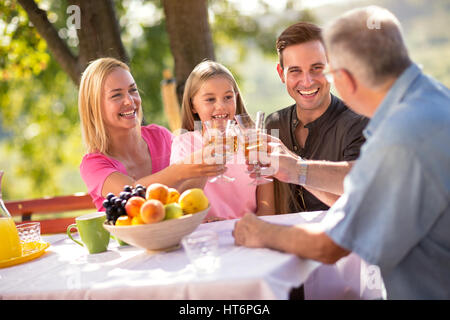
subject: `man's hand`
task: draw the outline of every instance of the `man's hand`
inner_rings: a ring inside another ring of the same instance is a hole
[[[258,218],[255,214],[251,213],[246,213],[240,220],[236,222],[234,230],[233,229],[232,234],[235,239],[235,244],[253,248],[261,248],[265,246],[263,240],[264,234],[264,230],[267,224],[266,222]]]
[[[311,259],[327,264],[334,264],[341,258],[349,254],[348,250],[339,246],[324,232],[323,227],[320,223],[303,224],[287,226],[267,222],[260,219],[251,213],[248,213],[236,223],[232,234],[235,239],[235,244],[252,248],[267,248],[297,255],[302,258]]]

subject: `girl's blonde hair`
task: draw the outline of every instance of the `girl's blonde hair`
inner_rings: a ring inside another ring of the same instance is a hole
[[[106,78],[115,68],[121,68],[130,72],[129,68],[125,63],[114,58],[100,58],[91,62],[85,70],[82,75],[80,83],[78,101],[78,107],[82,132],[82,137],[88,153],[97,152],[108,154],[110,146],[108,133],[105,128],[102,113],[102,107],[103,86]],[[139,124],[142,120],[142,108],[139,108],[138,113]]]
[[[197,114],[193,113],[193,106],[192,99],[205,82],[213,77],[222,76],[229,80],[233,87],[233,89],[236,95],[236,114],[248,113],[245,106],[236,81],[230,71],[220,63],[209,60],[204,60],[196,66],[190,74],[185,85],[182,103],[182,128],[189,131],[194,131],[194,121],[201,121]]]

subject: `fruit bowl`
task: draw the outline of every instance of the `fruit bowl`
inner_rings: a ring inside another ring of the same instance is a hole
[[[206,208],[208,209],[192,214],[184,215],[176,219],[164,220],[160,222],[148,224],[121,226],[116,226],[105,223],[103,227],[113,235],[125,242],[131,245],[153,251],[160,251],[167,250],[179,245],[184,236],[193,232],[202,221],[209,211],[210,207]]]

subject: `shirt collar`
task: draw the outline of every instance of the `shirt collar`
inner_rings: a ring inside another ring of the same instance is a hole
[[[319,126],[323,123],[328,121],[331,116],[331,114],[335,111],[333,107],[331,106],[335,105],[335,99],[336,99],[334,95],[330,93],[331,98],[330,100],[330,104],[322,115],[316,119],[304,125],[306,128],[311,129],[315,127]],[[291,126],[294,131],[295,129],[299,123],[299,121],[297,115],[297,107],[295,103],[292,110],[291,121]]]
[[[421,69],[413,62],[400,76],[394,83],[376,110],[375,113],[369,122],[367,126],[363,131],[363,133],[366,138],[370,137],[384,119],[392,112],[393,112],[398,104],[398,102],[402,100],[411,84],[421,72]]]

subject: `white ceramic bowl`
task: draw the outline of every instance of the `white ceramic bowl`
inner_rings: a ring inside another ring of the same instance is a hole
[[[163,250],[167,250],[179,245],[184,236],[193,232],[202,221],[207,214],[210,207],[206,208],[208,209],[192,214],[184,215],[180,218],[167,220],[151,224],[147,224],[127,226],[115,226],[104,223],[104,228],[121,240],[131,245],[153,251]]]

